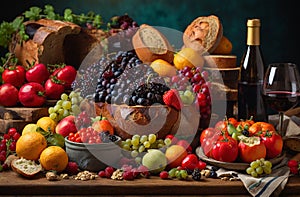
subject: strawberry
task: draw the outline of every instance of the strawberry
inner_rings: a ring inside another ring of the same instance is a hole
[[[175,89],[171,89],[167,91],[166,91],[163,96],[163,100],[166,105],[173,107],[178,110],[180,110],[182,106],[182,102],[178,91]]]

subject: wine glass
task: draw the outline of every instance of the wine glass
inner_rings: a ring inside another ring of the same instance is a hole
[[[296,64],[292,63],[273,63],[268,65],[264,78],[263,85],[262,94],[264,98],[266,105],[279,113],[279,117],[278,130],[279,134],[283,137],[284,135],[283,126],[283,122],[284,112],[294,107],[298,104],[300,96],[300,77]]]

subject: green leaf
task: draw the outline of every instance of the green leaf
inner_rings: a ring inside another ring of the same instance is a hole
[[[29,11],[25,11],[24,16],[30,20],[37,20],[41,18],[40,15],[40,14],[42,11],[42,9],[38,7],[34,7],[36,6],[32,7],[31,7]]]

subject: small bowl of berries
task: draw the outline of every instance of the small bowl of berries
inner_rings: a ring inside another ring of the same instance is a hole
[[[65,137],[65,143],[66,151],[69,157],[69,160],[76,162],[81,170],[85,170],[92,171],[96,172],[104,169],[108,166],[117,166],[119,162],[122,155],[121,152],[121,146],[120,148],[121,139],[119,136],[110,134],[108,131],[97,132],[93,131],[92,127],[87,127],[85,131],[81,131],[86,133],[90,133],[91,137],[98,140],[89,141],[83,142],[79,140],[75,136],[73,139],[70,135]],[[73,135],[80,136],[80,132]]]

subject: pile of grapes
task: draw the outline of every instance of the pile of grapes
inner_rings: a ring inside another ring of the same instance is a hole
[[[272,163],[268,160],[264,160],[266,159],[262,158],[251,162],[249,167],[246,169],[246,173],[252,176],[253,177],[258,177],[264,174],[271,174],[272,170]]]

